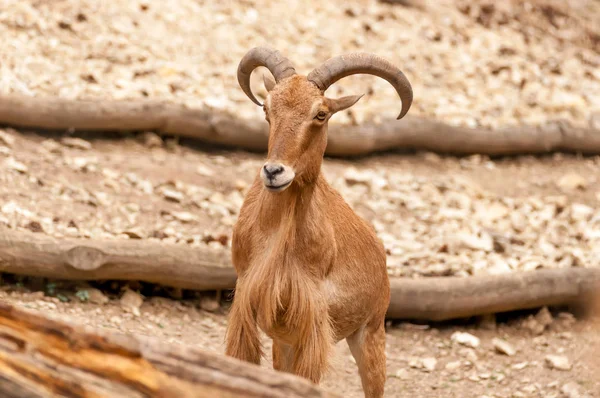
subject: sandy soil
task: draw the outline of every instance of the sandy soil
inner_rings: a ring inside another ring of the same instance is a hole
[[[221,222],[224,216],[234,217],[235,212],[211,216],[210,207],[188,203],[188,190],[181,203],[166,200],[161,191],[153,188],[166,180],[174,185],[196,186],[224,197],[244,190],[261,163],[262,155],[207,149],[203,151],[184,145],[147,148],[147,139],[90,139],[91,148],[85,150],[57,144],[60,155],[51,161],[40,155],[40,149],[47,145],[48,136],[8,131],[15,140],[10,151],[27,167],[26,173],[7,169],[0,175],[4,181],[1,191],[2,203],[17,203],[23,210],[3,215],[19,228],[35,229],[31,220],[41,220],[38,227],[50,229],[54,234],[93,235],[97,225],[103,238],[122,239],[126,237],[113,234],[110,227],[130,222],[140,233],[157,231],[157,238],[187,241],[192,237],[192,244],[205,244],[207,236],[228,235],[228,226]],[[571,314],[554,312],[549,321],[547,314],[510,316],[508,321],[500,317],[495,327],[489,321],[434,325],[388,324],[388,371],[387,396],[442,397],[562,397],[569,388],[594,396],[600,393],[599,372],[600,334],[592,321],[575,319]],[[159,337],[169,342],[188,345],[222,353],[228,301],[226,296],[218,303],[213,295],[185,292],[182,301],[170,291],[157,292],[148,286],[133,283],[129,286],[147,296],[137,315],[120,300],[125,285],[117,283],[92,284],[98,291],[86,284],[24,279],[6,275],[0,293],[1,300],[66,320],[99,328]],[[537,159],[523,157],[496,161],[438,158],[430,154],[406,155],[389,154],[354,161],[326,159],[325,168],[332,179],[344,175],[351,166],[375,174],[408,174],[412,180],[441,181],[460,177],[492,196],[508,201],[540,197],[566,196],[567,202],[597,207],[598,181],[566,193],[554,182],[565,175],[589,176],[598,166],[597,159],[560,156]],[[331,371],[322,385],[347,397],[361,397],[360,381],[348,349],[343,342],[338,344]],[[148,194],[134,184],[118,178],[104,202],[78,193],[106,189],[106,179],[95,177],[108,165],[124,175],[135,173],[137,181],[152,181]],[[84,171],[64,165],[81,155],[98,158],[97,170]],[[474,348],[455,343],[451,337],[455,331],[472,333],[482,341]],[[564,356],[569,362],[569,370],[550,369],[545,361],[548,355]],[[493,338],[503,339],[517,350],[512,357],[494,351]],[[61,181],[65,188],[62,196],[49,194],[54,181]],[[172,216],[187,211],[194,215],[194,221],[183,222]],[[408,264],[416,276],[425,273],[418,264]],[[105,304],[95,304],[96,294],[109,299]],[[265,339],[265,352],[269,353],[269,342]],[[269,355],[263,366],[270,366]],[[50,217],[51,225],[43,221]],[[238,171],[233,164],[242,165]]]

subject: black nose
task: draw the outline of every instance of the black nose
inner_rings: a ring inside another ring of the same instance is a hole
[[[263,166],[265,174],[269,179],[272,179],[279,174],[280,174],[284,171],[284,167],[280,164],[266,164]]]

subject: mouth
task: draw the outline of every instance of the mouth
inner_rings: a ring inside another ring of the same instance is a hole
[[[268,191],[273,192],[280,192],[286,189],[292,183],[293,179],[292,179],[287,182],[281,185],[269,185],[265,184],[265,187]]]

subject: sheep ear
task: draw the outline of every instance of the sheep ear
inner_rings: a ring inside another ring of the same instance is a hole
[[[269,92],[275,87],[276,83],[275,79],[269,74],[268,73],[264,73],[263,76],[263,80],[265,87]]]
[[[328,99],[328,106],[332,114],[349,108],[355,104],[365,94],[360,94],[362,95],[346,96],[336,99]]]

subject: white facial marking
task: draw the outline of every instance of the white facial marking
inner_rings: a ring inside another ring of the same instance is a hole
[[[272,192],[281,192],[290,186],[295,176],[294,170],[290,167],[278,162],[268,162],[263,165],[260,174],[266,189]]]

